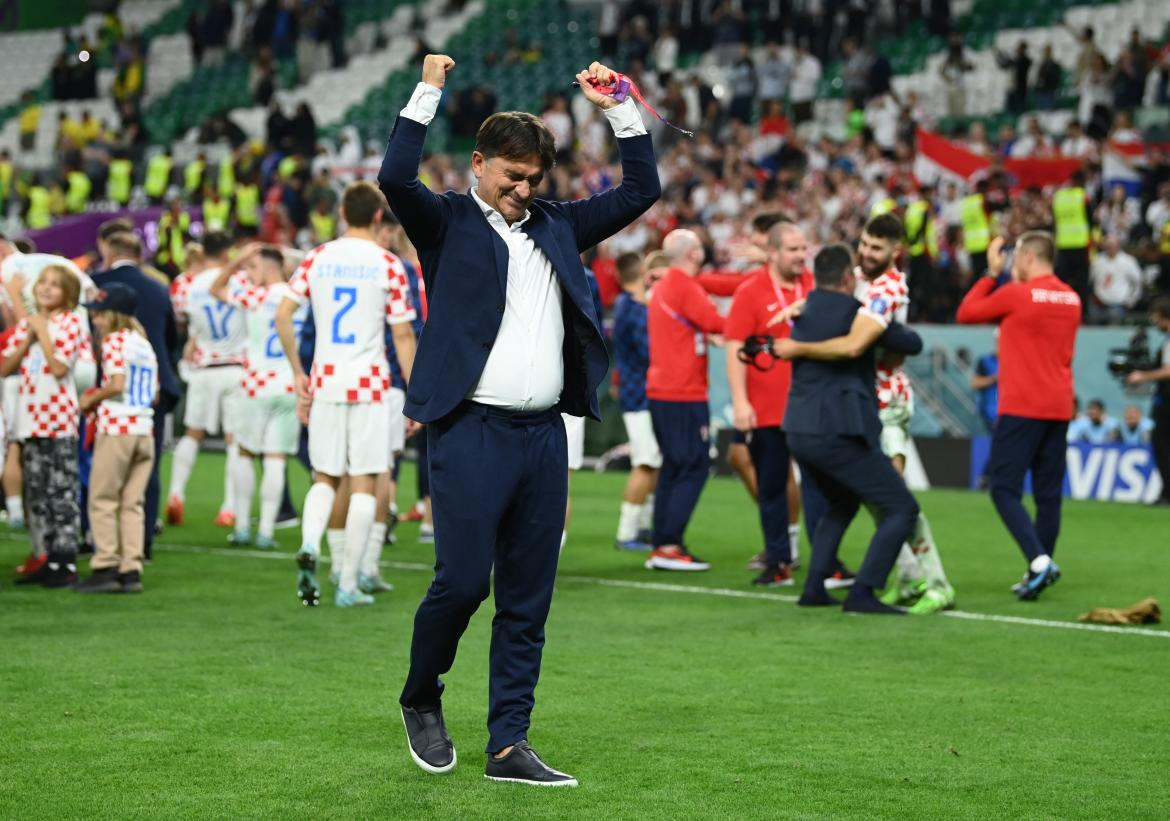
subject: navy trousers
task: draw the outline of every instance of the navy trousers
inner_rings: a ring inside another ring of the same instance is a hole
[[[655,547],[666,545],[685,545],[685,531],[710,472],[709,431],[709,410],[707,402],[681,402],[650,400],[649,407],[654,431],[663,459],[655,492],[653,543]]]
[[[878,524],[857,576],[858,583],[873,589],[884,587],[902,544],[913,531],[919,512],[918,506],[901,477],[876,443],[867,442],[863,437],[820,434],[790,434],[788,438],[789,449],[800,461],[803,470],[810,474],[827,501],[828,507],[817,523],[813,538],[813,553],[804,591],[816,596],[824,595],[823,581],[837,568],[837,553],[843,535],[863,502],[873,510]]]
[[[144,501],[144,524],[145,530],[144,553],[147,559],[151,558],[156,526],[160,505],[160,469],[161,457],[153,459]],[[159,403],[154,412],[153,419],[153,430],[155,453],[162,455],[165,436],[165,418],[177,404],[178,398],[162,393],[159,397]]]
[[[768,565],[787,564],[793,560],[788,532],[789,519],[788,510],[787,487],[789,472],[789,451],[784,432],[779,426],[754,429],[747,443],[756,472],[758,488],[758,505],[765,544],[765,558]]]
[[[1066,470],[1066,440],[1068,423],[1064,421],[1032,419],[1001,414],[994,430],[988,467],[991,497],[998,513],[1029,562],[1042,554],[1053,555],[1061,523],[1062,489]],[[1030,471],[1032,475],[1032,487],[1037,516],[1033,522],[1022,502],[1025,475]]]
[[[527,737],[545,638],[544,628],[551,602],[568,494],[567,440],[561,415],[554,411],[509,413],[467,402],[451,414],[426,427],[435,533],[435,577],[416,613],[409,670],[400,703],[416,709],[438,705],[444,686],[440,678],[452,667],[459,640],[476,610],[487,597],[494,572],[496,614],[492,622],[487,753],[494,753]]]

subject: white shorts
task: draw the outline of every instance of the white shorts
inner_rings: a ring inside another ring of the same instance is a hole
[[[880,442],[883,453],[890,459],[900,456],[905,458],[907,453],[909,440],[908,429],[912,414],[912,408],[904,406],[890,406],[879,411],[879,417],[882,424]]]
[[[397,454],[401,453],[405,446],[405,438],[406,420],[403,414],[405,403],[405,392],[397,388],[391,388],[389,392],[389,446],[390,466],[392,470],[397,458]]]
[[[631,467],[647,467],[653,469],[661,468],[663,458],[654,433],[651,416],[649,410],[622,413],[622,418],[626,428],[629,441]]]
[[[276,394],[262,397],[244,397],[239,406],[241,413],[236,432],[237,442],[243,449],[260,456],[272,454],[294,455],[298,450],[300,425],[296,417],[296,397],[291,394]]]
[[[216,434],[222,430],[225,434],[236,434],[240,419],[240,403],[244,396],[241,385],[245,372],[242,366],[222,366],[218,367],[193,369],[190,373],[187,382],[186,407],[184,417],[184,426],[189,429],[201,430],[207,433]]]
[[[19,396],[21,377],[17,374],[3,379],[2,390],[2,409],[4,420],[6,437],[8,442],[17,442],[16,433],[16,422],[19,405]]]
[[[332,477],[372,475],[388,472],[390,451],[387,401],[349,404],[314,400],[311,406],[308,428],[310,462],[314,470]]]
[[[565,427],[568,447],[568,469],[573,470],[578,470],[583,466],[584,444],[584,417],[562,414]]]

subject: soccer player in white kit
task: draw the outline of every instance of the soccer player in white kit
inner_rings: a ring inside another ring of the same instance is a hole
[[[342,215],[348,227],[343,237],[313,249],[289,282],[289,291],[277,309],[276,328],[294,372],[298,398],[309,401],[308,427],[310,461],[314,469],[314,483],[306,496],[302,518],[302,546],[298,554],[298,591],[305,603],[312,603],[320,589],[315,574],[321,540],[341,477],[349,476],[350,499],[346,518],[346,538],[334,604],[344,607],[373,604],[374,597],[358,590],[359,567],[376,514],[375,483],[389,469],[390,447],[388,427],[390,376],[385,353],[384,324],[390,323],[395,352],[408,382],[416,348],[411,322],[415,317],[405,272],[399,259],[375,243],[375,233],[385,201],[376,187],[362,180],[347,187],[342,199]],[[295,312],[311,302],[317,333],[312,373],[306,376],[299,361],[294,324]]]
[[[171,296],[177,318],[186,325],[192,348],[191,365],[187,374],[186,408],[184,416],[185,432],[174,448],[166,517],[169,523],[182,524],[184,510],[185,487],[193,469],[198,450],[206,434],[216,434],[222,429],[227,447],[223,499],[216,525],[233,527],[231,467],[238,452],[234,435],[238,420],[238,407],[242,394],[247,337],[243,312],[217,299],[210,290],[228,261],[229,239],[224,233],[212,232],[204,236],[204,254],[209,267],[194,277]],[[246,284],[246,277],[240,274],[239,281]]]
[[[228,540],[235,545],[253,545],[260,549],[275,549],[274,528],[284,488],[286,459],[297,452],[300,425],[296,417],[296,402],[293,372],[276,333],[275,320],[278,307],[288,293],[282,252],[278,247],[264,245],[251,247],[229,268],[222,268],[210,290],[214,297],[244,312],[247,335],[247,355],[236,432],[238,454],[228,469],[232,472],[234,529]],[[263,469],[260,490],[260,513],[257,534],[253,543],[250,525],[255,484],[254,459],[262,457]],[[307,308],[294,314],[293,324],[298,338]],[[241,268],[247,273],[247,284],[233,279],[233,268]]]

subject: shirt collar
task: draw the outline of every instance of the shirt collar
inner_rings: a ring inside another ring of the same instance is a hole
[[[469,190],[472,197],[490,223],[499,225],[510,231],[519,232],[523,224],[528,221],[531,215],[530,211],[526,210],[523,217],[510,225],[507,222],[503,215],[486,203],[478,194],[477,187],[474,187]]]
[[[135,261],[130,260],[122,259],[124,260],[119,260],[112,265],[110,271],[121,267],[135,267],[136,265]]]

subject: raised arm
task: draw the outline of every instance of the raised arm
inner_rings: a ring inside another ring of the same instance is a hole
[[[870,314],[859,311],[855,316],[848,334],[830,339],[816,342],[801,342],[788,338],[776,340],[773,345],[775,355],[783,359],[803,358],[825,360],[853,359],[858,357],[879,340],[887,330],[886,326]]]
[[[424,58],[422,77],[411,98],[396,120],[378,177],[378,184],[415,248],[424,249],[436,246],[444,233],[449,216],[447,203],[422,183],[418,176],[427,127],[436,114],[447,74],[456,64],[448,55],[430,54]]]

